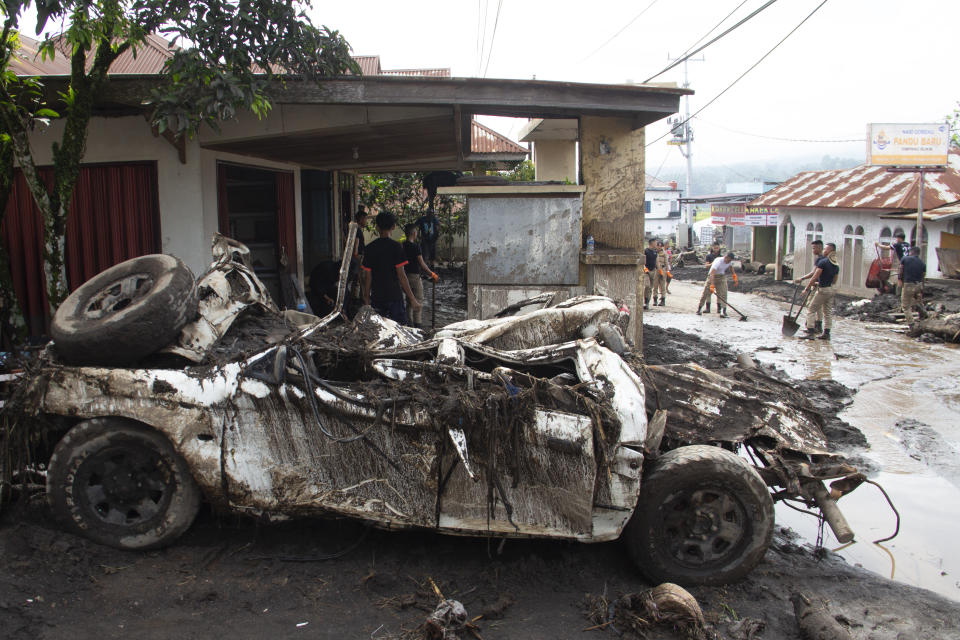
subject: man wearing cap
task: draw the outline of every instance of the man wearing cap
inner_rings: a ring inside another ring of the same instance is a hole
[[[913,311],[914,304],[922,304],[922,287],[925,276],[926,265],[919,257],[920,251],[919,247],[910,247],[908,256],[901,261],[898,279],[902,292],[901,302],[903,309],[906,323],[911,326],[914,320]]]
[[[701,316],[701,307],[705,306],[706,312],[710,313],[710,296],[715,293],[718,299],[717,310],[721,316],[727,317],[725,306],[727,295],[726,272],[730,271],[733,277],[735,286],[737,282],[737,277],[732,264],[735,257],[735,253],[729,252],[725,256],[716,258],[710,267],[702,295],[697,308],[696,314]]]
[[[831,334],[834,299],[836,291],[835,285],[839,272],[839,267],[835,255],[836,247],[834,243],[828,243],[824,246],[821,240],[816,240],[812,244],[816,259],[814,268],[810,273],[794,281],[798,284],[805,280],[810,279],[803,291],[805,296],[815,287],[816,291],[808,308],[805,325],[806,336],[811,338],[820,332],[819,339],[830,340]]]

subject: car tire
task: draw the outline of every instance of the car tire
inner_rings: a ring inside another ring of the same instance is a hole
[[[643,477],[637,506],[624,534],[625,543],[640,571],[656,584],[670,582],[686,585],[720,585],[741,579],[760,562],[771,541],[774,522],[773,502],[766,486],[755,469],[733,453],[715,446],[695,445],[674,449],[661,456]]]
[[[54,515],[73,531],[100,543],[126,550],[152,549],[170,544],[190,527],[199,509],[201,493],[185,462],[164,435],[145,425],[124,418],[97,418],[82,422],[72,428],[58,443],[50,460],[47,477],[47,493]]]
[[[51,323],[51,332],[57,351],[67,364],[120,366],[132,364],[172,342],[187,323],[197,316],[197,293],[193,274],[181,260],[171,255],[153,254],[132,259],[109,268],[90,279],[71,293],[58,309]]]

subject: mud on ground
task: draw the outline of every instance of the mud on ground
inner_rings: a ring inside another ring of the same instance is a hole
[[[505,541],[443,536],[428,532],[380,532],[353,521],[312,519],[275,523],[203,510],[196,523],[173,547],[149,552],[121,552],[64,532],[52,518],[41,494],[9,506],[0,513],[0,637],[13,639],[80,638],[207,638],[211,637],[410,638],[438,601],[431,580],[445,597],[460,600],[479,629],[473,638],[615,638],[618,634],[606,627],[588,632],[587,603],[602,595],[612,598],[649,589],[619,543],[596,544],[519,540]],[[849,565],[833,553],[816,554],[789,531],[779,528],[762,564],[743,581],[722,587],[690,589],[705,613],[710,637],[800,639],[789,596],[796,591],[827,600],[832,614],[858,639],[960,638],[960,605],[927,591],[899,584]],[[715,369],[735,362],[733,351],[676,331],[645,327],[648,363],[661,364],[691,360]],[[830,421],[849,398],[849,391],[833,382],[812,382],[806,391]],[[655,627],[646,637],[668,639],[684,637],[668,627]],[[834,445],[854,444],[853,439],[831,430]]]

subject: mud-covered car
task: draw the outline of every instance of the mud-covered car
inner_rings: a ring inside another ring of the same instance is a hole
[[[48,463],[47,490],[54,511],[71,529],[102,543],[128,549],[147,549],[171,543],[191,526],[202,499],[232,511],[285,516],[335,515],[356,518],[381,528],[419,528],[460,535],[567,539],[593,543],[622,539],[638,568],[652,580],[715,585],[741,578],[761,560],[773,534],[774,498],[792,498],[821,506],[833,525],[844,526],[832,498],[857,485],[856,471],[828,452],[813,415],[798,402],[750,400],[762,381],[720,376],[697,368],[643,367],[628,351],[620,329],[627,309],[604,296],[584,296],[553,304],[541,299],[495,319],[451,324],[428,338],[364,308],[351,321],[342,316],[343,285],[334,312],[323,319],[295,312],[279,313],[243,257],[245,248],[220,237],[214,242],[214,266],[196,282],[124,263],[96,277],[75,293],[67,316],[88,335],[114,332],[116,343],[101,338],[100,350],[59,348],[70,328],[63,328],[34,384],[37,414],[65,429]],[[178,298],[196,306],[166,344],[138,345],[134,328],[157,312],[142,313],[157,282],[189,282]],[[832,476],[844,483],[831,498],[821,481]],[[669,409],[661,405],[662,385],[676,386]],[[186,269],[181,263],[166,261],[170,270]],[[346,283],[347,260],[339,273]],[[753,462],[736,453],[749,450]]]

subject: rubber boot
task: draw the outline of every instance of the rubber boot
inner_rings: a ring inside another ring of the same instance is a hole
[[[709,314],[711,310],[711,304],[708,300],[705,305],[705,312]]]
[[[657,306],[665,306],[665,297],[663,296],[661,296],[659,301],[659,305]]]
[[[701,309],[698,305],[698,307],[696,311],[696,315],[702,315]]]
[[[727,314],[726,307],[723,307],[720,311],[720,315],[725,318],[728,317]]]
[[[819,337],[819,339],[829,341],[831,338],[831,330],[829,329],[824,329],[822,334]]]
[[[818,319],[815,323],[815,332],[820,334],[823,330],[822,321]]]

